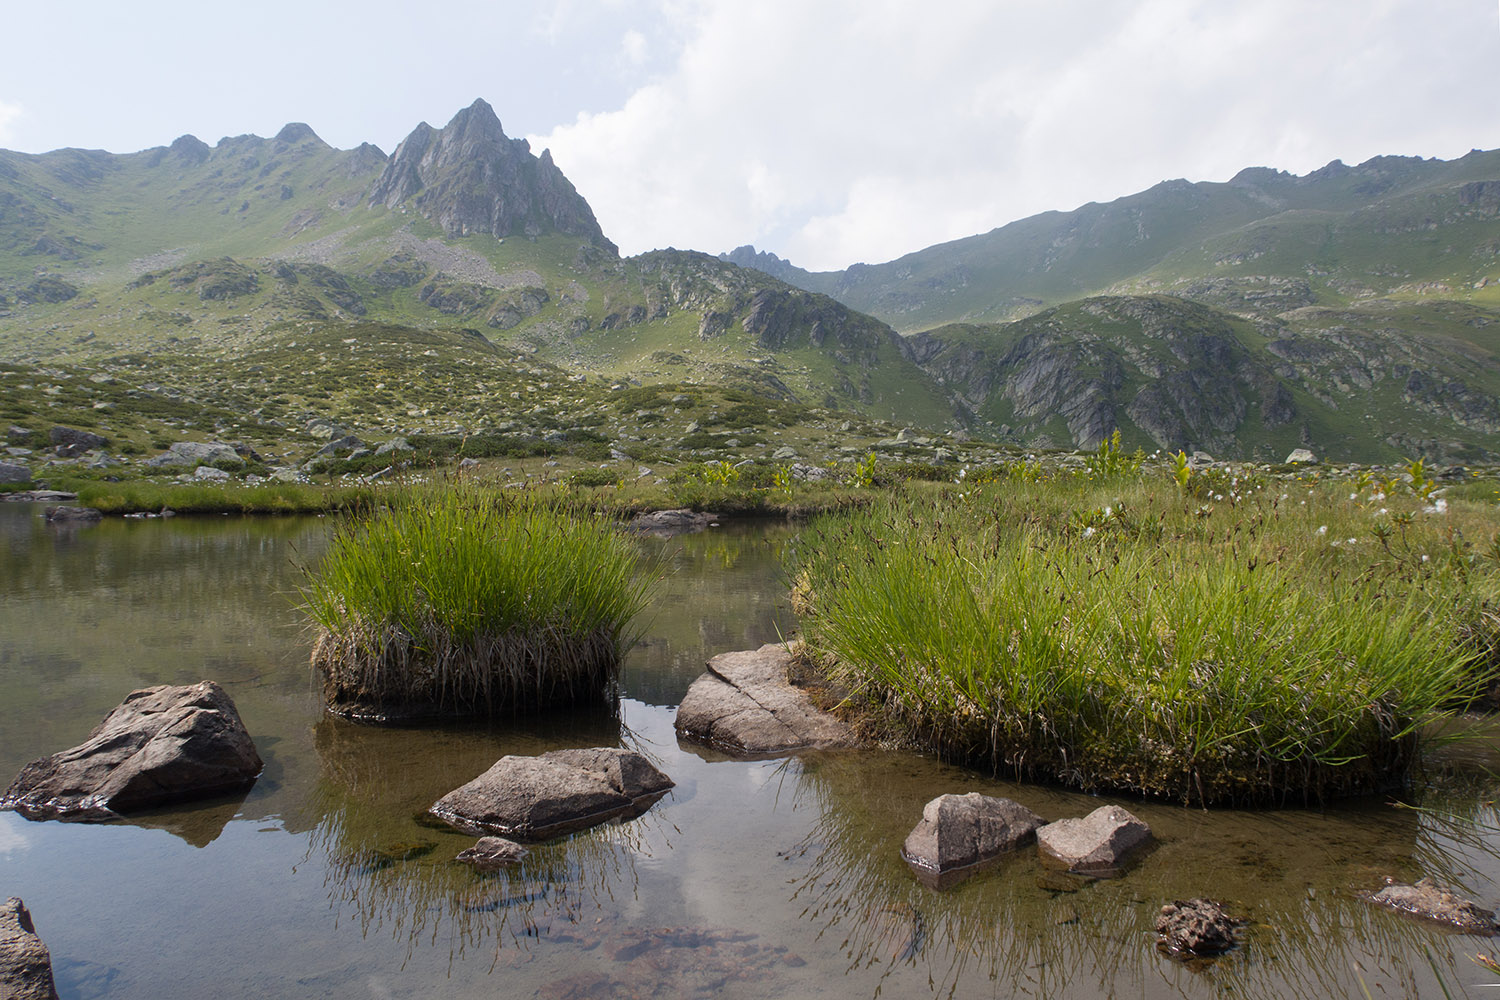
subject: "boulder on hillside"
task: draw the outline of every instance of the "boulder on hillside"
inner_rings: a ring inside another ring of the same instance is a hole
[[[1072,871],[1094,874],[1108,874],[1124,867],[1131,856],[1151,840],[1150,827],[1116,804],[1100,807],[1081,819],[1065,819],[1043,826],[1035,832],[1042,859]]]
[[[769,643],[756,650],[722,653],[709,660],[706,671],[693,682],[678,708],[675,725],[678,736],[704,742],[738,754],[767,755],[810,749],[853,747],[859,743],[852,730],[840,720],[814,706],[806,693],[793,686],[787,679],[792,657],[783,644]]]
[[[1155,925],[1160,947],[1172,954],[1188,953],[1201,956],[1219,955],[1235,946],[1238,929],[1245,923],[1242,919],[1229,916],[1220,903],[1200,897],[1184,901],[1180,900],[1162,906]]]
[[[322,446],[314,453],[314,457],[335,455],[339,452],[351,452],[364,447],[364,443],[358,436],[351,434],[332,439]]]
[[[1313,452],[1304,448],[1297,448],[1288,454],[1284,461],[1284,464],[1315,464],[1317,460]]]
[[[10,897],[0,909],[0,996],[8,1000],[58,1000],[52,970],[49,951],[37,934],[30,914],[21,898]]]
[[[213,681],[203,681],[193,685],[151,687],[134,691],[99,724],[82,744],[27,764],[0,798],[0,809],[12,809],[33,820],[53,819],[107,821],[129,811],[238,790],[252,784],[263,765],[229,695]]]
[[[1368,902],[1398,910],[1428,920],[1448,925],[1469,933],[1494,934],[1497,929],[1494,911],[1484,908],[1445,889],[1429,878],[1422,878],[1414,886],[1388,880],[1386,886],[1378,891],[1364,896]]]
[[[29,483],[32,478],[29,468],[25,465],[6,463],[0,463],[0,483]]]
[[[505,756],[480,776],[444,796],[429,809],[429,813],[460,830],[477,835],[490,834],[525,841],[540,841],[619,818],[632,818],[643,813],[675,783],[637,752],[616,748],[556,750],[535,757]]]
[[[932,799],[924,806],[922,819],[905,840],[901,854],[923,882],[937,888],[946,888],[972,873],[977,867],[1017,848],[1031,840],[1045,821],[1029,809],[1009,799],[986,796],[976,792],[962,795],[946,794]]]
[[[104,448],[107,444],[107,439],[100,435],[90,432],[62,426],[54,426],[49,433],[49,439],[59,457],[75,457],[89,451]]]
[[[233,446],[219,442],[202,442],[184,441],[173,443],[167,451],[145,462],[146,466],[156,468],[172,466],[193,466],[223,461],[238,466],[245,462]]]

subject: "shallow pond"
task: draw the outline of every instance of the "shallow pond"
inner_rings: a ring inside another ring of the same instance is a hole
[[[231,693],[268,766],[249,794],[103,826],[32,822],[0,812],[0,896],[23,896],[51,950],[62,997],[585,997],[1266,996],[1492,996],[1495,977],[1470,960],[1492,944],[1370,909],[1353,895],[1391,877],[1437,874],[1464,885],[1484,906],[1496,904],[1500,841],[1489,753],[1440,762],[1417,809],[1369,800],[1317,811],[1203,812],[1119,800],[1153,826],[1160,844],[1121,879],[1088,883],[1055,879],[1027,851],[943,894],[921,887],[898,858],[899,845],[933,795],[976,790],[1015,798],[1049,818],[1083,814],[1107,800],[997,781],[906,753],[819,754],[787,761],[734,762],[674,739],[673,708],[710,655],[775,640],[792,623],[778,566],[792,533],[783,527],[732,527],[641,545],[643,569],[663,576],[645,641],[627,660],[619,715],[549,715],[488,725],[379,729],[324,717],[307,665],[308,639],[294,606],[299,564],[317,560],[332,525],[324,519],[176,519],[49,527],[31,505],[0,505],[0,782],[33,758],[76,744],[133,687],[215,678]],[[512,873],[477,875],[451,859],[473,839],[420,822],[425,806],[506,754],[622,742],[650,754],[678,785],[643,817],[540,847]],[[1189,965],[1158,954],[1150,927],[1162,902],[1207,893],[1254,919],[1242,948],[1214,962]]]

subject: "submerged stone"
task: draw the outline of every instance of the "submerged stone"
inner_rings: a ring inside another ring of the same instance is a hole
[[[678,708],[675,725],[678,736],[714,745],[734,753],[754,755],[775,754],[808,749],[828,749],[856,746],[859,740],[844,722],[814,706],[806,693],[793,686],[787,679],[792,657],[783,644],[771,642],[756,650],[721,653],[707,662],[708,669],[693,682]]]
[[[194,685],[152,687],[134,691],[99,724],[82,744],[27,764],[0,799],[0,809],[13,809],[30,819],[109,820],[124,812],[238,790],[252,784],[263,765],[229,695],[213,681],[203,681]]]
[[[505,756],[480,776],[442,797],[428,812],[458,829],[473,834],[490,833],[525,841],[539,841],[619,818],[632,818],[643,813],[675,783],[640,754],[619,748],[557,750],[535,757]]]
[[[36,932],[30,913],[21,898],[11,897],[0,908],[0,996],[8,1000],[57,1000],[58,994],[55,987],[49,951]]]
[[[1451,926],[1470,933],[1483,934],[1494,934],[1497,929],[1494,911],[1484,908],[1445,889],[1429,878],[1423,878],[1413,885],[1389,881],[1385,887],[1374,893],[1366,894],[1363,898],[1374,904],[1384,906],[1422,918]]]
[[[481,837],[474,845],[458,854],[455,860],[481,870],[494,869],[518,863],[530,852],[526,847],[514,841],[496,836]]]
[[[1065,819],[1040,827],[1035,833],[1042,858],[1072,871],[1105,874],[1123,868],[1131,856],[1151,840],[1151,831],[1147,825],[1118,805],[1105,805],[1080,819]]]
[[[1031,840],[1044,820],[1029,809],[1009,799],[991,797],[975,792],[962,795],[946,794],[933,799],[924,806],[922,819],[906,838],[901,855],[925,884],[938,888],[946,888],[972,873],[977,867],[1017,848]]]
[[[1229,950],[1237,943],[1236,932],[1245,921],[1228,915],[1220,904],[1210,899],[1200,897],[1184,901],[1179,900],[1162,907],[1155,924],[1160,946],[1172,953],[1189,953],[1202,956],[1217,955]]]

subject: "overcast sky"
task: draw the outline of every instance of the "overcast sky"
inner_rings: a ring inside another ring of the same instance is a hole
[[[1113,199],[1167,179],[1224,180],[1250,164],[1304,173],[1338,157],[1351,164],[1382,153],[1448,158],[1500,146],[1500,7],[1495,0],[670,0],[370,0],[357,4],[265,0],[249,5],[182,0],[86,0],[65,6],[15,3],[5,9],[5,56],[0,61],[0,146],[35,153],[67,145],[130,152],[192,133],[211,143],[228,134],[272,135],[287,121],[304,121],[335,147],[371,141],[388,152],[422,119],[438,127],[478,96],[491,102],[508,133],[546,148],[592,206],[607,234],[628,254],[668,245],[717,252],[748,242],[816,270],[880,261],[1042,211]]]

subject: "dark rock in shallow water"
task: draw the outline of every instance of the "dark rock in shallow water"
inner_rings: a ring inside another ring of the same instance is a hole
[[[1122,868],[1133,854],[1149,842],[1152,833],[1147,825],[1118,805],[1101,806],[1082,819],[1065,819],[1043,826],[1036,831],[1038,846],[1043,859],[1059,865],[1071,871],[1102,874],[1110,874]]]
[[[102,519],[102,512],[93,508],[66,506],[51,506],[44,509],[44,518],[50,522],[87,522],[98,521]]]
[[[0,799],[0,809],[13,809],[30,819],[111,820],[119,813],[237,790],[252,784],[263,765],[230,697],[213,681],[204,681],[194,685],[152,687],[131,692],[80,745],[26,765]]]
[[[664,538],[700,531],[719,520],[718,515],[711,513],[694,511],[689,509],[675,509],[650,512],[637,515],[626,525],[629,530]]]
[[[1430,878],[1423,878],[1413,885],[1389,881],[1385,887],[1374,893],[1366,894],[1363,898],[1372,903],[1392,908],[1425,919],[1445,924],[1470,933],[1493,934],[1497,931],[1494,912],[1462,898],[1439,886]]]
[[[1012,800],[987,796],[976,792],[963,795],[947,794],[933,799],[924,806],[922,819],[905,840],[901,854],[923,882],[937,888],[946,888],[972,873],[977,867],[1027,843],[1044,822],[1040,816]]]
[[[855,746],[859,742],[848,725],[815,707],[805,693],[791,685],[787,679],[791,658],[784,645],[771,642],[757,650],[722,653],[708,661],[708,670],[693,682],[678,709],[674,726],[680,736],[701,741],[741,754],[774,754],[806,749],[826,749]]]
[[[495,869],[517,863],[529,853],[527,848],[516,842],[497,836],[488,836],[480,839],[471,847],[464,850],[456,856],[456,860],[481,870]]]
[[[491,833],[520,840],[539,841],[615,819],[638,816],[675,784],[639,753],[616,748],[557,750],[534,757],[505,756],[480,776],[442,797],[428,812],[458,829],[475,834]]]
[[[57,1000],[49,951],[36,933],[30,914],[21,899],[11,896],[0,909],[0,998],[7,1000]]]
[[[1202,956],[1222,954],[1237,943],[1236,932],[1245,921],[1229,916],[1218,902],[1200,897],[1185,901],[1179,900],[1163,906],[1157,919],[1155,929],[1159,936],[1159,944],[1170,953],[1189,953]]]

